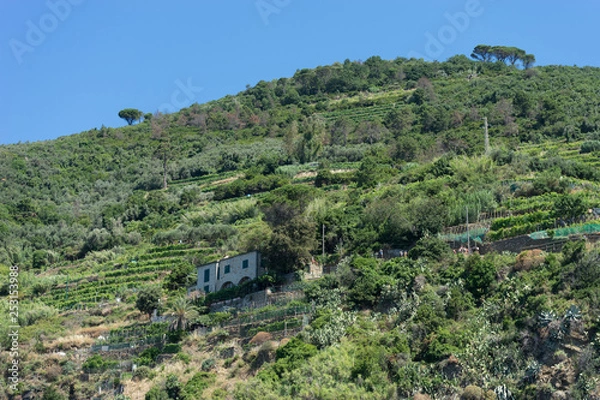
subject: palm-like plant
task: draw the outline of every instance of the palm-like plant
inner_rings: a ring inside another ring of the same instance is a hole
[[[198,312],[194,306],[190,302],[187,298],[183,296],[178,296],[172,303],[168,311],[168,315],[175,317],[170,327],[173,330],[184,330],[187,328],[189,321],[197,317],[198,316]]]

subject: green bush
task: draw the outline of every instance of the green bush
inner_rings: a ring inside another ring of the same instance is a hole
[[[214,191],[214,200],[221,200],[239,197],[257,193],[270,191],[283,186],[289,183],[288,179],[280,175],[258,175],[243,179],[238,179],[230,183],[216,187]]]
[[[480,300],[493,290],[496,282],[496,267],[493,261],[490,257],[482,257],[476,254],[468,257],[465,261],[464,273],[465,287],[473,296],[476,300]]]
[[[408,256],[414,260],[421,258],[425,258],[434,261],[441,261],[451,255],[452,251],[449,245],[441,239],[431,236],[427,236],[418,240],[414,247],[408,251]]]
[[[294,370],[307,359],[317,354],[317,348],[313,345],[306,343],[294,336],[290,341],[283,346],[278,348],[276,351],[276,362],[273,367],[273,370],[280,378],[284,372]]]
[[[135,363],[140,366],[149,366],[153,365],[156,361],[157,357],[159,356],[161,352],[159,348],[155,347],[152,347],[145,350],[135,359]]]
[[[371,307],[377,302],[383,286],[390,281],[388,277],[381,274],[377,260],[373,258],[356,257],[352,261],[352,267],[356,278],[349,289],[348,294],[348,298],[355,305],[359,307]]]
[[[182,390],[183,398],[187,400],[198,399],[202,398],[202,394],[204,390],[210,386],[215,380],[215,374],[202,371],[197,373],[184,385]]]
[[[153,386],[145,395],[145,400],[171,400],[168,394],[165,389],[158,386]]]
[[[583,154],[595,152],[600,150],[600,141],[596,140],[589,140],[591,141],[587,141],[583,142],[580,148],[580,153]]]
[[[167,354],[175,354],[180,352],[181,350],[181,344],[177,343],[169,343],[165,345],[162,350],[162,353]]]
[[[447,358],[451,355],[459,353],[461,345],[464,345],[457,337],[448,330],[444,328],[440,328],[433,334],[428,337],[425,341],[426,347],[421,355],[422,358],[428,362],[437,362]]]
[[[180,395],[182,390],[181,385],[178,378],[176,374],[168,374],[165,384],[165,389],[170,399],[174,399],[176,400],[180,399]]]
[[[187,365],[188,364],[191,362],[191,357],[187,354],[182,352],[178,352],[175,358],[181,361],[185,364]]]
[[[100,355],[96,354],[88,358],[82,365],[82,369],[85,371],[94,371],[92,372],[104,371],[118,365],[117,361],[110,360],[106,360]]]
[[[133,373],[132,378],[135,380],[153,379],[156,375],[156,373],[149,367],[145,365],[143,365],[136,368],[136,369]]]

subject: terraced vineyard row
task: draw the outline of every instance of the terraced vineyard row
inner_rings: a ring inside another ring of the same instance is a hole
[[[96,303],[103,300],[112,300],[125,290],[136,289],[162,278],[177,264],[185,261],[186,256],[198,256],[203,257],[213,252],[211,249],[202,249],[194,248],[188,245],[168,245],[170,246],[153,247],[143,254],[136,256],[130,256],[130,261],[125,263],[106,262],[98,266],[97,274],[83,278],[73,279],[67,276],[63,282],[52,287],[40,297],[47,304],[52,305],[60,309],[68,308],[79,305]]]
[[[232,177],[236,175],[236,172],[223,172],[225,173],[211,174],[198,177],[194,177],[185,179],[178,180],[170,182],[170,185],[179,185],[190,184],[205,185],[209,185],[220,180],[227,179]]]
[[[357,122],[368,120],[370,121],[378,119],[382,119],[393,109],[397,107],[395,103],[388,103],[390,104],[379,105],[368,107],[335,111],[319,114],[327,121],[333,121],[341,118],[345,118]]]

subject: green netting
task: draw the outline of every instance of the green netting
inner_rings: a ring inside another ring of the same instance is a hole
[[[530,234],[527,235],[531,238],[536,240],[543,239],[548,239],[549,237],[546,230],[542,231],[534,232]]]
[[[488,228],[483,227],[471,229],[468,236],[466,232],[458,234],[441,234],[440,238],[448,242],[454,242],[467,243],[469,237],[472,242],[482,243],[485,235],[488,231]]]
[[[590,224],[572,226],[563,228],[558,228],[553,230],[554,233],[553,238],[558,239],[566,238],[572,235],[599,233],[600,231],[600,223],[588,223]],[[548,231],[540,231],[529,234],[532,239],[545,239],[549,238]]]

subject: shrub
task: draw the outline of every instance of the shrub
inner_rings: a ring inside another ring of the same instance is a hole
[[[33,303],[27,307],[22,307],[22,310],[18,318],[21,326],[26,326],[33,325],[36,321],[47,318],[57,315],[58,311],[54,307],[45,305],[40,302],[35,302],[37,303]]]
[[[452,254],[451,249],[448,244],[441,239],[432,236],[428,236],[420,239],[408,253],[409,257],[415,260],[419,258],[425,258],[436,261],[441,261]]]
[[[165,389],[170,399],[178,399],[180,398],[181,388],[181,384],[178,379],[177,375],[173,374],[169,374],[167,377],[165,384]]]
[[[589,140],[591,141],[587,141],[583,142],[580,148],[580,153],[582,154],[594,152],[600,150],[600,141],[596,140]]]
[[[191,362],[191,357],[187,354],[182,352],[178,352],[175,358],[181,361],[185,364],[187,365],[188,364]]]
[[[156,375],[156,373],[149,367],[145,365],[143,365],[139,367],[133,372],[132,378],[135,380],[153,379]]]
[[[43,394],[42,400],[66,400],[66,397],[59,392],[57,392],[55,388],[53,386],[49,386],[44,392],[44,396]]]
[[[182,392],[184,398],[189,399],[198,399],[202,398],[202,392],[214,382],[215,378],[214,374],[206,372],[197,372],[184,386]]]
[[[201,367],[203,371],[207,372],[211,370],[216,367],[216,362],[213,358],[209,358],[209,359],[203,361]]]
[[[280,378],[285,371],[290,371],[295,369],[307,359],[317,354],[317,348],[313,345],[304,342],[294,336],[287,344],[278,348],[276,352],[276,362],[274,366],[274,371]]]
[[[516,271],[527,271],[542,264],[545,260],[545,257],[540,249],[535,249],[533,250],[527,250],[520,253],[516,258],[514,269]]]
[[[157,386],[153,386],[146,394],[145,396],[145,400],[170,400],[168,394],[165,389],[162,388]]]
[[[136,364],[140,365],[140,366],[144,365],[148,366],[153,364],[156,360],[160,353],[160,349],[156,347],[152,347],[143,351],[135,360]]]
[[[352,265],[356,278],[351,286],[348,294],[350,299],[355,305],[372,307],[376,302],[381,292],[383,286],[390,281],[388,278],[380,273],[377,261],[372,258],[355,257],[352,262]]]
[[[458,339],[446,329],[441,328],[429,338],[427,346],[423,354],[423,359],[429,362],[437,362],[459,352],[459,348],[456,346]]]
[[[167,344],[163,347],[162,352],[165,354],[175,354],[180,352],[181,350],[181,344],[177,343],[171,343]]]
[[[586,244],[584,240],[580,240],[576,241],[569,241],[565,243],[562,249],[563,259],[563,265],[567,265],[567,264],[579,262],[585,255]]]
[[[90,357],[83,363],[82,367],[84,371],[94,371],[92,372],[104,371],[118,364],[118,362],[109,360],[104,360],[102,356],[96,354]]]
[[[600,252],[596,251],[593,251],[584,256],[579,262],[577,262],[573,273],[574,283],[574,287],[578,289],[593,288],[597,286],[597,284],[600,280]]]
[[[465,261],[465,270],[464,274],[465,284],[465,288],[471,292],[476,300],[482,299],[485,295],[491,291],[496,281],[496,268],[492,260],[488,257],[482,258],[478,255],[472,255]]]
[[[483,389],[477,386],[473,385],[468,385],[464,390],[460,398],[462,400],[484,400],[485,398],[485,393]]]

